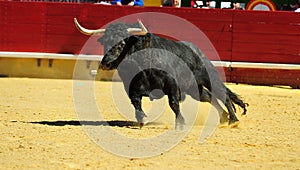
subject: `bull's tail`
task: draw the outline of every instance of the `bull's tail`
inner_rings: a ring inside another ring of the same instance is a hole
[[[227,94],[229,97],[231,101],[232,102],[236,104],[242,108],[243,108],[243,115],[245,115],[247,111],[246,107],[248,106],[248,103],[246,103],[241,99],[239,99],[241,98],[229,89],[226,87]]]

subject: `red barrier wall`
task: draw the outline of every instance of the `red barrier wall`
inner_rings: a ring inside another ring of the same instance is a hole
[[[243,11],[235,11],[233,20],[232,49],[232,61],[237,61],[265,63],[285,63],[300,64],[300,14],[293,12],[281,12]],[[300,87],[300,70],[294,70],[282,69],[278,70],[274,69],[252,69],[236,68],[231,72],[231,76],[230,78],[231,82],[241,82],[253,84],[279,84],[290,85],[296,87]]]
[[[171,35],[174,29],[180,29],[180,31],[187,39],[200,47],[210,59],[215,60],[252,62],[283,63],[300,64],[300,14],[291,12],[244,11],[213,9],[173,8],[147,7],[130,7],[106,6],[91,4],[87,4],[28,2],[0,2],[0,51],[42,52],[57,53],[77,53],[102,54],[102,46],[96,42],[98,37],[93,37],[88,41],[90,37],[80,34],[73,24],[73,18],[76,17],[83,26],[92,29],[103,27],[112,21],[126,15],[133,14],[138,16],[131,21],[135,23],[139,16],[137,13],[148,12],[154,12],[170,14],[183,18],[198,27],[210,40],[217,51],[215,54],[209,45],[196,37],[188,28],[180,28],[166,18],[158,18],[144,19],[143,21],[150,31],[156,33],[169,31]],[[294,71],[288,70],[242,69],[235,69],[226,72],[227,81],[257,84],[280,84],[296,86],[300,86],[299,70]],[[156,23],[158,23],[164,22],[163,26]],[[83,45],[85,48],[81,52]]]
[[[295,12],[271,12],[253,11],[245,12],[235,11],[233,21],[233,35],[232,60],[235,61],[260,62],[283,63],[295,63],[300,64],[300,50],[299,46],[300,42],[300,14]]]

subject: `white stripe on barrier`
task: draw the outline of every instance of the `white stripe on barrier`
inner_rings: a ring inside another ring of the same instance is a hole
[[[265,63],[247,62],[238,62],[220,61],[212,61],[213,65],[217,67],[235,68],[240,68],[263,69],[277,69],[294,70],[300,70],[300,64],[290,64],[272,63]]]
[[[80,55],[74,54],[66,54],[48,53],[28,52],[10,52],[0,51],[0,57],[7,58],[27,58],[48,59],[54,59],[75,60],[84,60],[97,61],[101,61],[103,57],[103,55],[90,55],[78,54]],[[296,70],[300,70],[300,63],[298,64],[290,64],[270,63],[264,63],[244,62],[240,62],[220,61],[212,61],[213,65],[217,67],[234,68],[242,68],[263,69],[275,69]]]
[[[47,59],[55,59],[74,60],[90,60],[101,61],[103,57],[103,55],[90,55],[78,54],[80,55],[74,54],[66,54],[48,53],[30,52],[8,52],[0,51],[0,57],[7,58],[28,58]]]
[[[300,64],[287,64],[271,63],[258,63],[242,62],[231,62],[231,67],[234,68],[246,68],[263,69],[279,69],[296,70],[300,70]]]

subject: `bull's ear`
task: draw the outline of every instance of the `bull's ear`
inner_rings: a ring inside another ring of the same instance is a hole
[[[145,40],[148,42],[150,42],[151,36],[150,32],[149,34],[148,32],[145,36]]]
[[[130,36],[128,39],[128,43],[127,41],[126,45],[127,43],[132,45],[136,43],[138,40],[138,36],[132,35],[134,36]]]
[[[152,36],[150,35],[152,34],[148,33],[144,35],[146,36],[144,37],[150,38]]]

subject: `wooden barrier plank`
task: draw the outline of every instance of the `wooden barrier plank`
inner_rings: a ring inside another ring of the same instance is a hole
[[[28,24],[22,23],[6,23],[6,30],[9,31],[5,33],[8,34],[16,34],[20,36],[19,38],[20,40],[22,39],[22,35],[29,35],[27,34],[34,36],[44,36],[46,31],[46,24],[42,24],[26,23]]]
[[[170,11],[167,13],[173,14],[180,17],[185,18],[190,21],[200,21],[198,20],[205,21],[216,21],[216,23],[220,22],[224,22],[228,23],[232,22],[232,19],[233,11],[229,10],[216,9],[212,10],[203,9],[187,8],[168,8]],[[173,10],[173,11],[170,10],[174,9]],[[164,11],[166,10],[161,10]]]
[[[283,45],[279,44],[279,45],[276,44],[272,45],[268,44],[248,43],[241,43],[237,44],[234,44],[232,53],[233,55],[232,61],[239,61],[260,62],[274,62],[279,63],[277,62],[288,63],[300,63],[299,49],[295,48],[295,46]]]
[[[46,49],[51,49],[60,53],[73,53],[77,54],[81,52],[80,51],[83,53],[94,54],[99,54],[101,51],[101,54],[103,54],[103,50],[100,49],[102,49],[101,44],[97,42],[98,37],[86,37],[80,40],[83,40],[81,41],[73,41],[73,39],[63,35],[48,35],[47,41],[46,45],[47,43]],[[57,46],[57,41],[61,41],[62,45],[61,46]],[[46,52],[50,52],[52,51],[48,51]]]
[[[297,38],[298,36],[294,34],[290,35],[286,34],[278,34],[274,35],[274,34],[263,33],[259,33],[247,32],[248,33],[242,32],[234,32],[232,36],[235,43],[249,42],[250,43],[260,43],[277,44],[281,44],[290,45],[292,48],[293,46],[295,47],[299,45],[300,43],[300,37],[299,39]]]
[[[7,20],[7,22],[12,23],[22,23],[27,24],[25,23],[38,24],[45,24],[46,22],[45,18],[46,14],[46,8],[44,3],[34,3],[34,4],[18,2],[11,2],[9,3],[8,3],[6,8],[5,11],[5,16]]]
[[[234,82],[262,85],[286,85],[300,88],[300,81],[299,70],[287,70],[261,69],[237,68],[232,72],[231,81]]]
[[[234,24],[234,32],[241,32],[248,33],[246,32],[257,33],[273,34],[286,35],[298,35],[299,37],[300,33],[299,31],[300,29],[300,22],[299,20],[299,25],[287,23],[283,24],[269,23],[263,23],[255,22],[239,23],[237,20]]]
[[[42,3],[33,4],[16,2],[5,3],[5,4],[1,3],[0,5],[4,11],[2,13],[2,18],[0,26],[0,31],[4,33],[0,35],[1,41],[2,39],[1,46],[1,50],[5,50],[18,51],[22,50],[29,51],[39,51],[44,50],[44,44],[43,40],[45,39],[45,27],[46,23],[45,16],[45,5]]]
[[[49,24],[47,26],[47,34],[56,35],[62,35],[66,36],[71,37],[74,39],[76,39],[76,38],[79,34],[79,33],[81,34],[76,28],[74,24],[73,22],[69,22],[66,24],[54,24],[53,22],[49,22]],[[73,24],[74,26],[69,26]],[[74,19],[69,18],[72,20]]]
[[[297,13],[292,12],[288,11],[277,11],[273,12],[267,11],[247,11],[235,10],[234,13],[234,21],[238,22],[239,23],[259,23],[263,24],[264,23],[271,23],[281,25],[288,25],[292,23],[299,23],[300,21],[299,14]]]
[[[246,52],[253,53],[261,53],[280,54],[292,54],[296,55],[300,54],[299,48],[295,47],[297,46],[292,46],[288,44],[272,43],[274,44],[258,43],[260,42],[253,43],[241,42],[239,43],[235,43],[233,47],[233,51],[239,52],[243,52],[248,53]],[[270,59],[272,59],[271,57]]]
[[[4,49],[7,51],[12,51],[16,52],[19,51],[36,52],[41,52],[45,51],[44,45],[43,43],[33,42],[6,42],[3,46],[3,48],[1,47],[4,51]],[[17,47],[19,48],[16,48]]]
[[[83,12],[87,13],[87,9],[83,8],[91,4],[69,3],[45,3],[47,11],[47,16],[56,16],[58,17],[63,16],[67,16],[74,15],[78,14],[78,11],[85,11]]]
[[[232,54],[234,56],[240,56],[237,58],[238,57],[233,57],[231,61],[235,61],[250,62],[254,62],[269,63],[267,62],[276,63],[284,63],[299,64],[300,62],[300,57],[295,55],[285,54],[277,54],[263,53],[259,52],[257,53],[241,52],[237,52],[233,51]]]
[[[13,32],[11,32],[7,34],[7,38],[5,39],[5,43],[24,43],[22,44],[31,43],[44,43],[43,40],[44,40],[44,36],[40,34],[38,34],[38,33],[34,35],[30,34],[22,33],[17,33],[17,34]],[[20,37],[22,37],[21,41],[20,42]],[[16,47],[18,47],[17,45]]]

